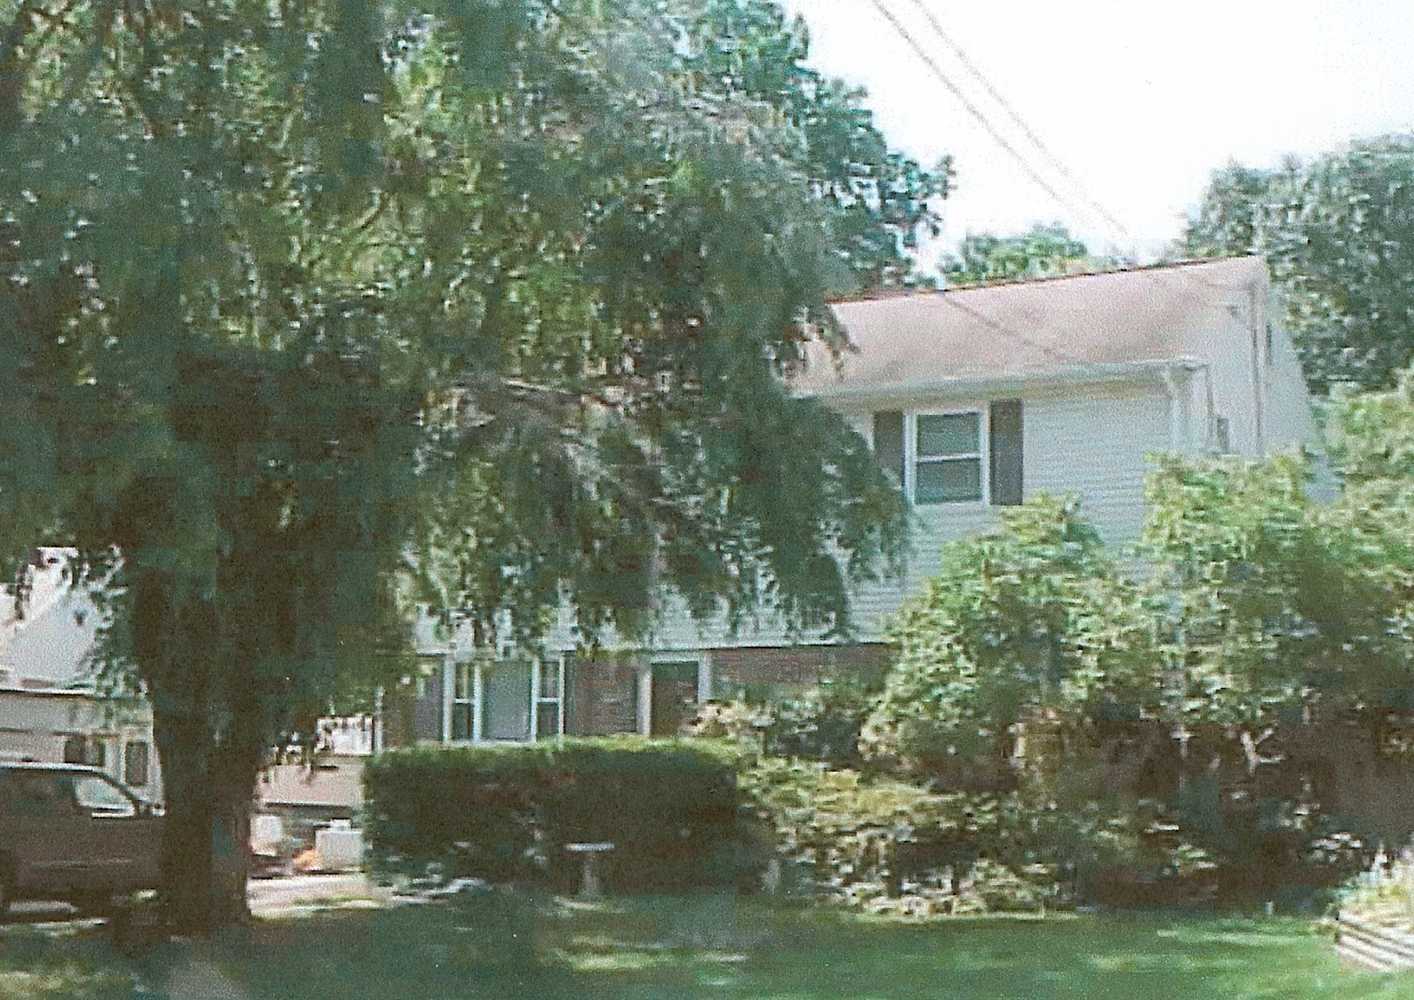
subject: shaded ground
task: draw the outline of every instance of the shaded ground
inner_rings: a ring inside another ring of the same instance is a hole
[[[907,926],[836,915],[781,910],[717,895],[634,900],[593,906],[497,897],[458,906],[415,906],[373,911],[346,911],[266,921],[218,943],[171,943],[135,959],[115,955],[100,929],[78,927],[65,931],[13,925],[0,932],[0,995],[6,998],[296,1000],[345,996],[367,998],[549,997],[664,998],[710,997],[791,1000],[914,998],[1174,998],[1414,998],[1414,977],[1378,977],[1340,971],[1328,943],[1298,921],[1099,916],[1040,920],[976,919]]]
[[[252,911],[258,916],[279,916],[289,909],[316,906],[338,901],[359,901],[385,902],[392,896],[390,891],[373,885],[363,873],[326,875],[301,875],[271,879],[253,879],[249,884],[249,898]],[[39,901],[14,903],[0,925],[21,923],[42,924],[70,921],[75,911],[66,904]]]

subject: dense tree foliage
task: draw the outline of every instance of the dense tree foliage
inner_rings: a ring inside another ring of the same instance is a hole
[[[1258,252],[1266,256],[1285,299],[1286,322],[1293,335],[1311,386],[1320,393],[1341,382],[1365,388],[1388,388],[1414,357],[1414,299],[1406,279],[1414,262],[1414,230],[1409,222],[1414,205],[1414,135],[1398,134],[1359,141],[1308,161],[1290,160],[1270,171],[1232,164],[1214,174],[1197,213],[1191,218],[1179,250],[1189,256]]]
[[[1281,879],[1332,878],[1376,837],[1406,838],[1414,819],[1399,803],[1414,731],[1414,376],[1406,372],[1398,388],[1335,399],[1327,422],[1340,492],[1330,502],[1313,499],[1310,464],[1305,457],[1161,459],[1148,481],[1146,525],[1129,572],[1120,573],[1074,506],[1041,496],[1010,512],[992,535],[948,543],[939,577],[899,615],[894,630],[900,652],[861,741],[868,754],[938,788],[1011,793],[1020,818],[1063,859],[1095,858],[1096,837],[1129,852],[1131,873],[1145,856],[1198,871],[1216,866],[1229,890],[1268,891]]]
[[[1147,531],[1150,550],[1172,595],[1177,661],[1185,666],[1187,710],[1193,722],[1223,722],[1260,730],[1280,716],[1299,718],[1314,711],[1329,718],[1351,709],[1376,720],[1384,710],[1401,708],[1414,681],[1414,666],[1406,628],[1400,626],[1414,594],[1410,587],[1408,486],[1350,486],[1340,501],[1328,507],[1311,503],[1306,486],[1308,472],[1303,462],[1287,458],[1260,463],[1165,464],[1150,482],[1150,496],[1157,509]]]
[[[946,545],[941,573],[897,616],[892,637],[901,651],[864,736],[872,754],[899,758],[964,783],[975,778],[989,785],[1014,756],[1019,724],[1046,716],[1073,727],[1103,715],[1154,709],[1159,703],[1154,639],[1142,595],[1105,553],[1099,535],[1081,516],[1075,501],[1040,497],[1005,512],[998,531]]]
[[[110,606],[109,666],[138,680],[152,698],[169,808],[165,890],[175,922],[199,930],[236,917],[243,907],[241,850],[252,782],[265,746],[308,721],[336,695],[396,670],[410,596],[470,610],[479,635],[489,639],[507,612],[524,638],[565,598],[588,635],[610,623],[630,635],[650,621],[658,582],[678,589],[696,612],[736,614],[766,598],[795,624],[845,628],[847,578],[868,574],[901,549],[900,505],[859,437],[826,408],[786,394],[781,378],[810,336],[832,337],[827,293],[906,279],[908,242],[929,226],[946,179],[890,151],[856,93],[809,70],[805,34],[769,0],[493,0],[71,2],[0,0],[0,514],[13,554],[39,541],[78,546],[78,571]]]
[[[992,281],[1047,277],[1118,267],[1126,262],[1116,257],[1092,253],[1087,245],[1060,223],[1035,225],[1023,233],[1012,235],[999,235],[988,233],[970,233],[963,239],[956,252],[944,255],[940,268],[949,285],[966,285]]]

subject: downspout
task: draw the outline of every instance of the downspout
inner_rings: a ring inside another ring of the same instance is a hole
[[[1186,358],[1168,365],[1160,373],[1169,401],[1169,450],[1186,454],[1204,449],[1212,442],[1215,408],[1210,364]],[[1204,373],[1206,410],[1204,425],[1204,438],[1197,449],[1192,439],[1191,428],[1193,417],[1191,407],[1193,402],[1192,377],[1199,369]],[[1180,384],[1180,373],[1184,376]]]
[[[1265,389],[1260,354],[1261,342],[1265,335],[1265,312],[1259,308],[1259,296],[1256,282],[1249,286],[1249,305],[1248,320],[1252,382],[1254,405],[1254,439],[1257,456],[1266,455],[1264,419],[1264,393]]]
[[[1178,368],[1175,364],[1162,369],[1161,378],[1168,398],[1169,410],[1169,452],[1181,452],[1185,450],[1180,448],[1180,440],[1186,440],[1185,414],[1181,406],[1175,373]]]
[[[458,669],[454,653],[449,642],[449,649],[444,655],[441,667],[440,702],[440,723],[439,730],[440,742],[445,745],[452,742],[452,721],[454,706],[456,676]]]
[[[1206,389],[1206,399],[1207,407],[1205,440],[1204,445],[1206,451],[1216,447],[1216,409],[1211,366],[1205,362],[1202,367]]]

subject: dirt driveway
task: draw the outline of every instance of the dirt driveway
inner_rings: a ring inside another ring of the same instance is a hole
[[[375,886],[361,873],[326,875],[300,875],[282,878],[253,880],[249,883],[248,895],[253,914],[262,917],[279,917],[333,907],[379,907],[392,904],[392,892]],[[77,923],[73,908],[60,903],[24,902],[14,904],[1,924],[41,925],[52,923]]]

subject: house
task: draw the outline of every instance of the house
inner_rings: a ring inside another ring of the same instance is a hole
[[[1316,431],[1300,366],[1287,334],[1279,328],[1266,266],[1259,257],[1241,257],[839,301],[833,308],[853,347],[836,363],[822,347],[793,382],[794,391],[821,399],[845,415],[872,444],[880,462],[897,474],[914,516],[913,551],[905,577],[864,586],[852,596],[856,640],[840,645],[817,638],[795,643],[769,614],[734,636],[721,625],[700,626],[670,601],[649,646],[586,658],[576,650],[567,615],[535,654],[506,651],[494,660],[477,660],[455,629],[447,637],[420,622],[419,643],[425,667],[403,694],[402,726],[390,742],[526,740],[550,734],[673,733],[697,702],[744,690],[802,688],[835,670],[882,670],[890,654],[881,641],[887,618],[937,570],[941,543],[995,526],[1001,510],[1039,492],[1074,493],[1107,542],[1118,547],[1136,539],[1145,517],[1144,480],[1154,453],[1266,455],[1284,448],[1315,444]]]
[[[257,812],[280,817],[286,833],[312,845],[316,829],[335,821],[357,821],[363,804],[362,785],[363,766],[380,741],[376,716],[364,715],[321,719],[314,754],[291,754],[263,769],[258,777],[255,791]]]
[[[0,590],[0,758],[91,764],[102,768],[153,801],[161,798],[160,766],[153,739],[151,710],[145,699],[107,697],[98,684],[92,660],[102,621],[101,612],[82,589],[72,587],[65,575],[65,549],[36,549],[25,569],[29,591],[25,602],[18,604],[11,589]],[[261,772],[255,791],[259,810],[286,817],[296,831],[322,821],[353,818],[361,803],[362,762],[374,751],[377,729],[372,716],[321,719],[321,741],[312,765],[293,761],[275,764]]]
[[[101,613],[83,590],[71,586],[66,576],[66,551],[58,548],[36,548],[25,570],[29,592],[26,601],[17,603],[13,589],[0,589],[0,757],[48,762],[84,763],[98,766],[152,800],[160,799],[161,777],[153,742],[150,708],[140,700],[110,697],[100,689],[92,660],[102,620]]]

